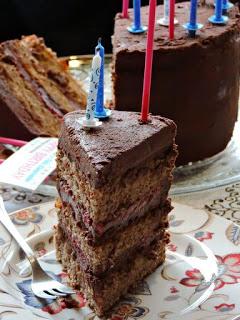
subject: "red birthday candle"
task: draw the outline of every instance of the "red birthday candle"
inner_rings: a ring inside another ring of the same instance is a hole
[[[172,40],[174,39],[174,25],[175,9],[175,0],[168,0],[170,1],[169,16],[169,39]]]
[[[122,18],[126,18],[130,17],[128,15],[129,1],[130,0],[123,0],[122,5]]]
[[[0,144],[9,144],[15,146],[20,147],[24,146],[27,142],[25,141],[13,139],[10,138],[0,137]]]
[[[148,24],[147,43],[146,53],[145,60],[144,81],[143,86],[142,105],[141,114],[141,121],[146,123],[148,120],[149,107],[150,99],[151,81],[152,73],[153,48],[154,38],[155,23],[156,7],[156,0],[150,0],[149,3],[149,20]]]

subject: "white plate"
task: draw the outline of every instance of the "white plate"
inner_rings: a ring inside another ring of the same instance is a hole
[[[230,222],[201,210],[197,210],[187,206],[175,203],[175,208],[170,215],[171,235],[171,243],[168,249],[167,258],[163,266],[159,268],[119,303],[114,310],[110,320],[136,320],[140,319],[149,320],[171,319],[198,320],[206,319],[213,320],[227,320],[240,319],[240,302],[239,298],[240,282],[240,231],[238,227]],[[82,295],[78,293],[66,301],[38,300],[32,293],[30,289],[31,270],[23,255],[6,231],[0,225],[0,319],[12,319],[16,320],[25,319],[42,319],[93,320],[98,319],[88,307]],[[15,212],[11,215],[13,222],[17,225],[19,230],[29,242],[39,256],[43,268],[63,281],[67,280],[66,275],[61,272],[61,266],[56,262],[53,243],[52,228],[56,221],[56,214],[53,202]]]

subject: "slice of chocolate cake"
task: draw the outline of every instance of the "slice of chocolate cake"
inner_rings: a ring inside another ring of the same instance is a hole
[[[24,37],[20,40],[12,40],[4,42],[0,45],[0,110],[1,114],[0,121],[0,136],[5,136],[28,140],[36,136],[58,136],[60,128],[62,117],[68,112],[86,107],[86,94],[82,88],[59,61],[55,53],[50,49],[45,46],[43,39],[35,36]]]
[[[79,120],[84,112],[72,112],[65,116],[60,136],[57,160],[58,188],[61,200],[58,204],[59,210],[55,238],[58,258],[69,275],[70,285],[84,292],[90,305],[98,315],[104,314],[130,287],[157,268],[165,260],[165,246],[168,240],[168,234],[166,230],[168,226],[168,213],[172,210],[168,194],[172,179],[172,173],[177,153],[175,143],[176,126],[173,121],[157,116],[152,117],[150,123],[142,125],[139,121],[139,114],[134,112],[113,111],[111,118],[107,121],[98,130],[86,131],[80,127]]]

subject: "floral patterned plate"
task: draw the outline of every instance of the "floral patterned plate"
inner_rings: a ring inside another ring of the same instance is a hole
[[[108,320],[136,320],[140,319],[149,320],[171,319],[198,320],[240,320],[240,302],[239,298],[240,282],[240,229],[234,224],[213,214],[181,204],[175,203],[175,208],[170,215],[171,242],[168,247],[167,258],[164,264],[145,280],[138,284],[115,308]],[[0,319],[12,320],[29,319],[33,320],[46,319],[87,320],[97,320],[98,318],[88,307],[83,295],[79,292],[66,299],[59,299],[58,301],[37,299],[31,291],[31,270],[23,254],[6,231],[0,225]],[[11,219],[34,249],[43,268],[60,281],[66,282],[66,274],[61,271],[61,267],[55,259],[52,228],[56,221],[56,214],[53,201],[12,213]]]

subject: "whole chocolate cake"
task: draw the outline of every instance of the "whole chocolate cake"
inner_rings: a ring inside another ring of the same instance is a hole
[[[215,13],[212,4],[199,4],[197,14],[198,22],[204,24],[203,28],[198,32],[196,38],[190,38],[182,25],[189,21],[190,2],[176,3],[176,17],[179,22],[175,29],[175,38],[172,42],[168,40],[168,28],[161,26],[157,24],[155,34],[153,68],[150,111],[154,114],[160,114],[175,121],[178,127],[177,143],[179,147],[179,155],[177,163],[182,164],[207,158],[223,150],[231,139],[237,117],[239,92],[239,64],[240,60],[239,33],[240,28],[239,17],[239,11],[237,7],[233,7],[229,13],[229,22],[223,26],[213,26],[207,19]],[[135,35],[128,33],[127,28],[131,23],[133,16],[132,10],[130,10],[130,19],[122,19],[119,13],[116,17],[113,41],[113,83],[115,108],[119,110],[140,110],[142,96],[144,64],[146,43],[146,34]],[[142,7],[142,21],[145,26],[148,22],[148,7]],[[157,7],[157,18],[163,17],[163,5]]]
[[[172,179],[172,172],[177,154],[175,142],[176,127],[173,121],[154,115],[150,124],[139,124],[139,114],[133,112],[113,111],[111,118],[99,129],[87,132],[80,127],[79,121],[83,113],[77,112],[70,113],[64,117],[64,123],[60,135],[57,160],[58,188],[61,200],[57,203],[59,220],[55,235],[58,260],[62,262],[64,268],[68,273],[70,285],[83,291],[90,305],[98,315],[104,314],[130,287],[157,268],[165,260],[165,247],[169,237],[167,232],[168,222],[167,216],[171,209],[171,204],[168,194]]]

